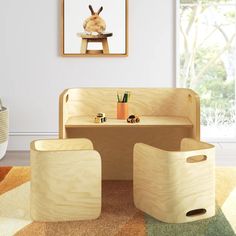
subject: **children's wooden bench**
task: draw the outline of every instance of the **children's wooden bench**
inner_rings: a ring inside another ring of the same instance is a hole
[[[143,143],[166,150],[178,150],[181,142],[182,138],[193,138],[199,141],[200,135],[200,105],[198,95],[193,91],[189,89],[175,88],[164,89],[160,88],[75,88],[66,90],[60,95],[59,120],[60,125],[59,132],[60,138],[89,138],[94,144],[95,149],[101,154],[102,160],[102,165],[103,179],[128,180],[133,178],[133,148],[135,143]],[[129,103],[129,114],[134,114],[139,115],[141,119],[140,123],[131,124],[126,122],[126,120],[117,120],[116,115],[117,91],[131,91],[131,99]],[[105,112],[108,119],[106,123],[94,123],[94,118],[98,112]]]

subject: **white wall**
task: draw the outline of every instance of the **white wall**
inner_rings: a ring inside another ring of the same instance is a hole
[[[10,108],[10,139],[9,150],[19,150],[28,149],[30,139],[56,135],[58,131],[58,95],[66,88],[75,87],[174,87],[175,68],[174,37],[175,26],[174,21],[174,0],[151,0],[147,1],[139,0],[129,0],[129,56],[125,58],[64,58],[59,56],[60,28],[60,0],[23,0],[19,1],[13,0],[0,0],[0,96],[5,104]]]

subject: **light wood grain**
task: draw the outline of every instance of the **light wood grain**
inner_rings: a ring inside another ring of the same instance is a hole
[[[86,54],[87,53],[87,49],[88,43],[87,39],[82,39],[81,42],[81,51],[80,49],[81,54]]]
[[[109,54],[109,47],[107,38],[106,38],[102,40],[103,52],[105,54]]]
[[[108,33],[99,34],[97,35],[82,33],[78,33],[77,35],[83,39],[107,39],[105,38],[110,37],[114,34],[110,33],[106,32]]]
[[[204,219],[215,215],[215,172],[214,165],[215,159],[214,146],[209,144],[200,142],[190,139],[183,139],[181,145],[183,150],[172,152],[163,150],[141,143],[135,145],[134,150],[134,200],[136,207],[159,220],[170,223],[181,223]],[[205,209],[207,213],[191,216],[185,216],[188,212],[197,209]],[[203,156],[207,156],[206,160],[200,161],[197,159],[191,163],[187,163],[187,158],[197,156]]]
[[[65,124],[66,128],[87,127],[93,126],[100,127],[114,127],[112,126],[121,127],[127,126],[130,127],[154,127],[161,126],[161,127],[165,126],[178,127],[178,126],[183,127],[192,127],[193,125],[189,120],[188,118],[180,117],[172,117],[164,116],[166,117],[145,116],[141,116],[140,119],[140,123],[129,123],[125,120],[116,119],[112,118],[108,118],[106,122],[102,123],[98,123],[100,124],[94,122],[94,117],[86,117],[76,116],[74,117],[70,117]]]
[[[193,126],[192,133],[192,137],[199,140],[200,136],[200,126],[199,122],[200,104],[198,95],[190,89],[165,89],[151,88],[153,89],[145,88],[125,88],[121,89],[117,88],[80,88],[75,89],[70,89],[66,90],[61,94],[59,108],[60,112],[59,121],[60,125],[59,130],[61,139],[66,137],[66,131],[65,127],[67,120],[71,117],[81,116],[94,117],[99,112],[104,112],[108,118],[116,118],[116,103],[117,105],[116,97],[117,91],[121,90],[123,91],[127,90],[131,92],[131,99],[129,103],[129,113],[141,116],[159,116],[181,117],[189,119]]]
[[[81,139],[63,139],[65,140],[57,139],[51,139],[45,140],[47,139],[34,141],[31,144],[31,150],[40,151],[66,151],[71,150],[69,151],[78,150],[93,150],[93,144],[89,139],[83,138],[79,138]]]
[[[68,90],[66,90],[60,95],[59,100],[59,137],[62,138],[66,138],[66,130],[65,126],[67,119],[68,121],[69,115],[68,109],[69,107],[69,95]]]
[[[31,216],[34,221],[65,221],[82,220],[95,219],[100,216],[101,208],[101,161],[99,153],[93,150],[88,150],[92,147],[92,143],[88,140],[84,139],[75,139],[71,140],[42,140],[36,141],[31,144]]]
[[[105,54],[109,54],[109,47],[107,37],[109,37],[113,35],[111,34],[94,35],[80,34],[78,35],[82,38],[81,45],[81,54],[98,54],[100,53]],[[91,43],[97,42],[102,44],[102,50],[88,50],[88,44],[89,42],[93,42]]]
[[[95,126],[91,127],[67,128],[68,137],[73,138],[80,137],[78,138],[84,137],[88,138],[93,141],[95,150],[99,152],[102,158],[102,178],[105,180],[133,180],[133,148],[136,142],[140,142],[147,143],[147,144],[169,150],[178,150],[180,143],[181,139],[185,137],[191,137],[191,128],[185,127],[140,127],[136,128],[131,126],[117,127],[110,127],[98,128]]]
[[[102,155],[103,161],[103,179],[132,179],[132,161],[133,157],[132,152],[134,144],[138,142],[143,142],[155,146],[169,150],[178,150],[182,138],[187,137],[198,139],[200,134],[199,115],[199,99],[196,93],[188,89],[126,88],[99,88],[95,89],[91,88],[82,88],[80,89],[69,89],[64,91],[60,97],[59,108],[59,125],[60,123],[59,134],[59,138],[81,138],[85,137],[91,139],[95,145],[95,149]],[[135,114],[141,116],[141,122],[136,124],[130,124],[125,121],[120,120],[116,120],[117,113],[116,108],[117,104],[116,95],[119,90],[126,91],[131,91],[131,99],[129,103],[129,114]],[[98,112],[105,112],[108,119],[107,123],[99,124],[93,123],[92,120]]]
[[[98,55],[103,54],[103,50],[87,50],[87,54],[96,55]]]
[[[29,166],[30,164],[30,156],[29,151],[7,151],[7,152],[4,158],[0,160],[0,166]],[[235,156],[236,150],[236,146],[234,143],[235,148],[230,150],[227,146],[223,148],[220,148],[219,145],[224,145],[228,143],[213,143],[216,147],[216,165],[219,166],[236,166],[236,161]],[[125,172],[127,168],[123,170],[123,166],[119,169],[122,169],[124,173]],[[115,166],[110,163],[110,167]],[[134,172],[131,172],[131,180],[132,178],[132,173]],[[103,173],[104,171],[104,166],[103,168]],[[123,160],[124,159],[120,160],[122,162]],[[130,161],[130,163],[134,163],[132,162]],[[109,168],[109,166],[106,167]],[[128,159],[130,158],[129,156]]]

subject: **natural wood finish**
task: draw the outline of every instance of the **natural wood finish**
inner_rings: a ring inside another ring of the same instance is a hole
[[[97,53],[88,53],[84,54],[82,53],[78,54],[78,53],[71,54],[65,53],[64,48],[65,44],[65,40],[64,29],[65,28],[64,21],[64,1],[66,0],[61,0],[61,43],[60,52],[61,56],[66,57],[127,57],[128,55],[128,49],[129,51],[128,42],[129,38],[128,33],[129,29],[128,20],[129,19],[128,12],[128,0],[125,0],[126,11],[125,14],[126,21],[125,28],[125,37],[126,35],[125,42],[125,53],[101,53],[103,54]],[[109,38],[111,33],[109,33],[108,36]]]
[[[97,55],[102,54],[103,54],[103,50],[87,50],[87,54]]]
[[[81,54],[97,54],[101,53],[105,54],[109,54],[109,49],[107,37],[111,37],[112,35],[112,33],[103,34],[99,35],[93,35],[83,34],[79,33],[78,36],[80,36],[82,38],[81,45]],[[88,43],[91,42],[102,43],[103,50],[88,50]]]
[[[81,44],[81,52],[82,54],[86,54],[87,50],[88,42],[86,39],[82,39]]]
[[[107,37],[110,37],[114,35],[111,33],[105,33],[96,35],[83,33],[78,33],[77,35],[83,39],[93,39],[91,40],[96,39],[107,39]]]
[[[102,39],[103,53],[105,54],[109,54],[109,47],[107,38],[103,39]]]
[[[229,148],[227,147],[227,143],[221,143],[219,144],[223,147],[221,148],[216,142],[216,165],[219,166],[236,166],[236,160],[234,154],[236,151],[236,147]],[[29,156],[29,151],[7,151],[7,152],[4,158],[0,160],[0,166],[29,166],[30,164]],[[110,163],[111,167],[112,169],[112,163]],[[124,168],[123,171],[127,171]],[[123,161],[123,158],[122,160],[119,161]]]
[[[107,119],[107,121],[103,123],[99,123],[99,124],[94,122],[94,117],[78,116],[74,116],[76,117],[70,117],[65,124],[66,128],[91,127],[115,127],[121,127],[125,126],[130,127],[158,127],[156,126],[165,127],[163,126],[172,127],[188,127],[192,128],[193,124],[190,122],[188,118],[180,117],[174,117],[164,116],[166,117],[158,116],[141,116],[140,119],[141,119],[140,123],[135,123],[131,124],[126,121],[126,119],[115,119],[113,118]]]
[[[63,139],[65,140],[58,139],[38,140],[31,143],[31,150],[40,151],[66,151],[71,150],[69,151],[80,150],[93,150],[93,146],[92,142],[88,139],[82,138],[78,139]]]
[[[180,223],[193,221],[208,218],[215,215],[215,153],[214,146],[209,144],[186,138],[181,141],[181,151],[176,151],[172,152],[163,150],[141,143],[136,144],[134,148],[134,202],[136,207],[161,221],[169,223]],[[202,209],[207,213],[191,216],[186,216],[188,212],[196,209]],[[186,162],[188,157],[205,156],[208,158],[201,160],[197,159],[191,163]]]
[[[85,137],[91,139],[102,157],[103,165],[103,179],[132,179],[133,174],[132,169],[132,164],[133,154],[132,156],[133,145],[138,142],[142,142],[168,150],[177,150],[180,144],[181,138],[187,137],[199,139],[200,135],[199,116],[199,98],[196,93],[188,89],[129,88],[123,88],[122,91],[131,91],[131,99],[129,103],[129,114],[135,114],[141,117],[141,122],[134,124],[126,123],[126,121],[116,120],[117,113],[116,109],[117,105],[116,95],[120,88],[82,88],[80,89],[69,89],[64,91],[61,95],[59,109],[60,114],[59,123],[60,124],[59,133],[60,138],[68,138]],[[106,123],[98,124],[93,122],[94,117],[99,112],[104,112],[108,119]]]
[[[139,142],[146,143],[153,146],[157,146],[164,149],[171,150],[177,150],[180,144],[180,140],[185,137],[191,137],[191,128],[185,127],[156,127],[152,126],[148,127],[133,127],[131,123],[130,126],[116,127],[111,127],[97,128],[97,126],[89,127],[67,128],[67,133],[68,137],[73,138],[79,138],[84,137],[88,138],[93,141],[95,150],[99,151],[102,158],[102,176],[103,180],[133,180],[133,148],[135,143]]]
[[[177,118],[181,117],[190,121],[193,126],[192,129],[192,137],[199,140],[200,136],[200,103],[198,95],[190,89],[174,89],[144,88],[121,88],[123,89],[115,88],[76,88],[74,89],[66,89],[60,96],[60,100],[59,109],[60,113],[59,118],[60,127],[59,128],[60,138],[66,138],[67,136],[65,127],[68,120],[73,117],[93,117],[100,111],[104,112],[108,118],[108,120],[112,118],[116,118],[116,93],[120,90],[128,90],[132,93],[132,97],[129,103],[129,114],[136,114],[141,116],[158,117],[158,119],[165,117]]]
[[[34,221],[65,221],[82,220],[95,219],[100,216],[101,208],[101,161],[99,153],[93,150],[92,151],[93,146],[90,140],[84,139],[70,139],[66,140],[40,140],[31,143],[31,216]]]

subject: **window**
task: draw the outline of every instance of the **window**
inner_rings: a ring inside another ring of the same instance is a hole
[[[180,0],[179,5],[177,8],[177,20],[178,24],[177,29],[177,66],[178,70],[177,87],[193,88],[200,96],[201,100],[201,128],[203,138],[220,141],[236,139],[236,107],[235,103],[236,87],[235,83],[236,79],[236,0]]]

